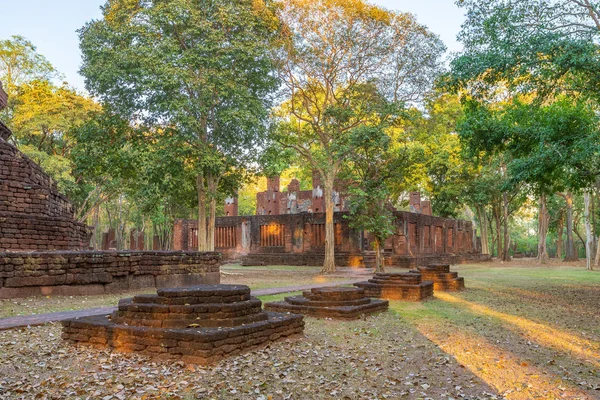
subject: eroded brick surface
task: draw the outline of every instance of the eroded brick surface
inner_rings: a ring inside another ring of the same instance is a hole
[[[179,252],[167,252],[163,251],[149,252],[53,251],[55,252],[34,252],[30,253],[14,252],[0,253],[0,298],[25,297],[39,295],[89,295],[119,292],[147,288],[181,286],[205,283],[219,283],[221,258],[219,253]]]
[[[268,303],[265,304],[265,309],[272,311],[298,313],[319,318],[352,319],[356,319],[363,315],[387,310],[389,305],[387,300],[372,299],[365,296],[364,289],[344,287],[326,287],[324,288],[314,288],[309,291],[304,291],[302,296],[296,296],[286,297],[284,301]]]
[[[158,292],[156,296],[139,296],[120,302],[119,309],[110,316],[88,317],[63,321],[63,339],[73,344],[81,344],[98,348],[108,348],[124,352],[137,352],[150,355],[162,360],[181,360],[185,362],[207,365],[232,355],[247,351],[283,338],[301,334],[305,328],[302,315],[265,312],[261,310],[261,301],[250,296],[250,288],[240,285],[200,285],[196,287],[172,289]],[[186,304],[179,304],[179,299],[186,299]]]
[[[465,289],[464,277],[459,277],[457,272],[450,271],[450,264],[431,264],[431,265],[420,267],[415,271],[421,275],[423,279],[433,281],[434,283],[434,290],[439,291],[459,291]]]
[[[368,297],[373,297],[391,300],[397,300],[420,301],[432,296],[434,289],[433,281],[423,280],[420,274],[410,273],[376,273],[373,278],[363,282],[355,283],[354,286],[364,289],[365,293]]]

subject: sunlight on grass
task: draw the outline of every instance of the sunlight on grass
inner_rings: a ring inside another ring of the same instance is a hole
[[[547,325],[532,321],[522,317],[496,311],[488,307],[465,300],[448,293],[436,293],[436,297],[442,300],[467,307],[472,311],[499,319],[521,329],[525,333],[538,343],[545,346],[553,348],[559,351],[565,351],[569,352],[578,358],[596,367],[600,367],[600,344],[592,342],[576,335],[553,328]]]
[[[484,381],[510,399],[555,398],[554,394],[566,388],[562,387],[568,385],[569,395],[575,395],[579,398],[588,398],[587,394],[575,387],[567,384],[558,377],[545,373],[517,356],[493,344],[483,337],[460,331],[456,331],[446,334],[433,329],[427,325],[416,325],[417,329],[426,337]]]

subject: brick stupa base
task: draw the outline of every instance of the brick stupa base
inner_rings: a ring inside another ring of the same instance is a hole
[[[386,299],[391,300],[397,300],[420,301],[432,296],[434,288],[432,281],[423,281],[421,275],[413,273],[376,273],[373,278],[363,282],[355,283],[354,286],[364,289],[366,296]]]
[[[180,360],[191,363],[205,365],[277,340],[302,333],[304,328],[303,316],[292,314],[268,313],[261,310],[262,301],[250,295],[250,288],[244,285],[201,285],[190,287],[158,290],[158,295],[142,295],[120,301],[118,309],[111,316],[91,317],[63,321],[63,338],[69,342],[83,344],[98,348],[109,348],[119,351],[147,354],[163,360]]]
[[[450,272],[450,264],[432,264],[425,267],[418,267],[417,273],[421,275],[423,280],[431,280],[434,284],[434,290],[439,291],[459,291],[465,289],[464,277],[458,277],[458,272]]]
[[[265,304],[265,309],[278,312],[288,312],[302,314],[319,318],[329,318],[350,320],[359,318],[362,314],[368,314],[387,310],[389,301],[366,298],[364,289],[345,287],[326,287],[324,288],[314,288],[309,291],[304,291],[302,296],[286,297],[284,301]]]

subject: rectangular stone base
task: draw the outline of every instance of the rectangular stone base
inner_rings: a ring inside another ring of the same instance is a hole
[[[360,282],[353,285],[365,289],[365,296],[392,300],[421,301],[430,297],[433,296],[434,286],[432,281],[423,281],[422,283],[414,285],[382,285],[365,282]]]
[[[328,318],[346,320],[352,320],[360,318],[363,315],[386,311],[388,308],[388,301],[371,299],[371,303],[367,304],[354,306],[328,307],[321,307],[291,304],[285,301],[268,303],[264,305],[267,310],[278,312],[284,312],[297,313],[318,318]]]
[[[81,344],[97,348],[108,348],[123,352],[134,352],[149,355],[160,360],[181,360],[189,363],[207,365],[236,354],[270,343],[279,339],[301,334],[305,328],[302,315],[288,314],[268,313],[268,320],[230,328],[202,328],[168,329],[120,325],[113,324],[107,316],[85,318],[63,322],[63,339],[73,344]]]

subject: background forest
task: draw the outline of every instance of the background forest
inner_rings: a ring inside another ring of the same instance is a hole
[[[598,42],[600,13],[592,2],[563,0],[531,1],[458,1],[468,16],[460,35],[465,51],[446,59],[444,44],[410,15],[367,6],[362,1],[291,1],[278,8],[266,1],[257,12],[255,1],[234,9],[232,1],[212,0],[216,14],[191,13],[191,20],[184,19],[180,7],[196,10],[190,1],[166,2],[163,9],[148,8],[129,9],[131,2],[109,1],[102,20],[89,22],[79,33],[84,60],[81,70],[90,94],[77,92],[26,38],[15,36],[0,40],[0,80],[9,96],[9,105],[0,117],[13,131],[12,142],[48,172],[75,205],[77,219],[96,228],[92,246],[99,247],[102,232],[115,228],[118,249],[128,248],[130,230],[145,231],[147,247],[156,236],[161,249],[170,249],[174,218],[212,218],[221,215],[225,197],[238,196],[240,215],[255,214],[256,193],[266,189],[266,176],[277,173],[282,175],[282,189],[295,177],[305,190],[311,187],[312,169],[318,170],[325,182],[341,181],[359,225],[383,239],[390,234],[384,213],[389,205],[407,211],[409,191],[419,191],[432,202],[434,215],[473,220],[482,239],[482,251],[505,259],[517,255],[574,259],[587,256],[597,267],[599,258],[600,191],[598,109],[600,73]],[[365,58],[360,71],[354,62],[334,56],[352,48],[365,54],[378,42],[377,57]],[[315,36],[321,26],[314,15],[326,19],[334,45],[321,46]],[[341,76],[365,75],[365,80],[341,80],[318,69],[324,64]],[[390,43],[379,43],[374,27],[383,30]],[[135,12],[146,23],[137,25],[125,16]],[[159,18],[166,13],[176,22],[171,26]],[[217,15],[220,19],[216,30],[207,22]],[[220,28],[244,26],[244,31]],[[210,244],[210,228],[204,234]]]

